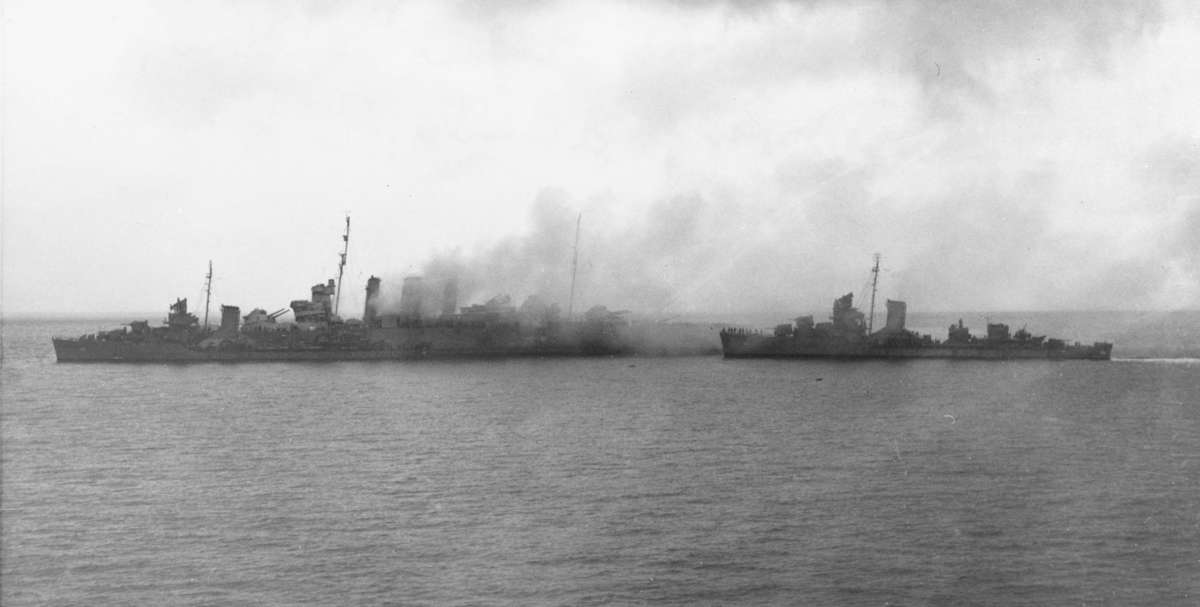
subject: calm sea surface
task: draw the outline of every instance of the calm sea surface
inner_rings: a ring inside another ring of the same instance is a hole
[[[197,365],[56,365],[48,336],[79,334],[107,324],[23,321],[3,326],[0,599],[3,605],[699,605],[1200,605],[1200,360],[1190,359],[993,363],[938,361],[846,363],[723,360],[719,357],[538,360],[486,362]]]

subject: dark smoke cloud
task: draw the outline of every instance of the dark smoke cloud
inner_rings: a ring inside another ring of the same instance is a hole
[[[709,205],[695,195],[674,197],[651,205],[644,214],[625,222],[598,208],[583,212],[574,310],[578,314],[595,305],[659,315],[671,307],[683,284],[694,279],[695,269],[710,263],[717,257],[719,244],[709,238],[717,232]],[[437,285],[453,279],[459,284],[460,305],[483,302],[496,295],[510,295],[517,305],[530,294],[559,305],[565,313],[571,302],[572,261],[579,209],[562,190],[544,190],[532,204],[529,229],[524,234],[508,237],[468,252],[460,249],[435,254],[421,269],[426,281]],[[399,279],[388,279],[398,290]]]

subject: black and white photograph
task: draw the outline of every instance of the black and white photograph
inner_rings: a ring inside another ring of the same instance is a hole
[[[113,0],[0,0],[0,605],[375,605],[1200,606],[1200,3],[1184,0],[589,0]]]

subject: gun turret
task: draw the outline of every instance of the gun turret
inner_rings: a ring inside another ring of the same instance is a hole
[[[282,308],[268,315],[271,320],[274,320],[286,313],[290,309],[286,308]]]

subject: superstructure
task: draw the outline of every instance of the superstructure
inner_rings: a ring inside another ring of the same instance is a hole
[[[1023,328],[1014,333],[1006,323],[987,323],[987,336],[973,336],[961,320],[949,327],[946,338],[941,340],[906,329],[907,304],[902,301],[886,300],[886,325],[874,331],[874,302],[879,270],[879,259],[876,255],[873,271],[870,317],[853,306],[853,293],[834,299],[830,321],[816,323],[811,315],[798,317],[791,323],[778,325],[771,332],[727,327],[719,333],[725,358],[803,358],[886,359],[922,358],[995,360],[1024,359],[1068,359],[1111,360],[1112,343],[1102,342],[1089,344],[1069,343],[1061,339],[1033,335]]]

